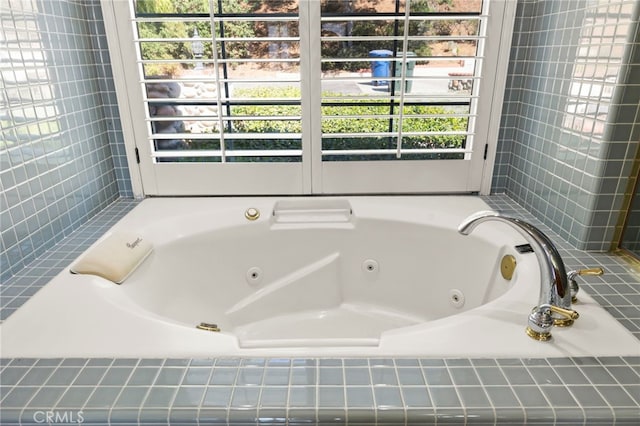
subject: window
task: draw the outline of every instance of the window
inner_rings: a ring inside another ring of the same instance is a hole
[[[133,0],[104,6],[111,47],[119,56],[114,62],[117,79],[122,71],[121,100],[129,105],[125,112],[131,115],[131,136],[140,159],[140,172],[145,194],[160,194],[400,192],[472,192],[480,189],[492,108],[479,108],[495,101],[495,88],[501,93],[500,64],[504,67],[507,48],[502,30],[507,2],[483,0],[214,0]]]
[[[157,161],[181,162],[188,161],[237,162],[301,162],[301,115],[299,11],[295,1],[247,2],[228,0],[212,2],[213,14],[208,1],[134,1],[136,44],[140,52],[141,74],[145,87],[150,135],[153,140],[153,155]]]
[[[484,38],[480,36],[481,26],[487,25],[482,9],[482,0],[452,1],[446,0],[412,1],[408,6],[400,1],[354,3],[349,1],[323,2],[321,24],[322,104],[322,154],[325,161],[359,161],[409,159],[461,159],[472,140],[477,96],[474,92],[474,82],[480,78],[476,63],[481,57]],[[358,88],[354,90],[354,81],[358,82]]]

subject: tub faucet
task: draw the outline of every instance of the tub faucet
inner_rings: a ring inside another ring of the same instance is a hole
[[[497,221],[507,223],[517,230],[527,241],[536,255],[540,269],[541,282],[539,302],[529,316],[526,332],[532,338],[543,341],[549,340],[551,336],[550,330],[552,326],[569,326],[579,316],[577,312],[571,309],[571,295],[564,263],[557,249],[548,237],[533,225],[519,219],[506,216],[494,211],[482,211],[471,215],[459,225],[458,232],[464,235],[468,235],[480,224],[487,221]]]

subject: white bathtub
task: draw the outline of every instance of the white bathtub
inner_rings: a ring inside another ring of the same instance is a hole
[[[64,270],[0,326],[3,357],[201,357],[224,356],[405,356],[428,357],[530,357],[636,355],[638,341],[583,291],[575,308],[581,315],[572,328],[554,328],[551,342],[536,342],[525,334],[528,315],[539,299],[539,270],[535,253],[520,253],[514,248],[526,241],[506,224],[493,222],[480,225],[469,237],[455,231],[460,222],[473,212],[490,209],[479,197],[428,196],[424,197],[279,198],[199,198],[145,199],[109,232],[130,231],[153,243],[153,253],[120,285],[93,275],[73,275]],[[518,265],[509,281],[500,274],[500,260],[506,255],[514,256]],[[219,333],[195,328],[202,322],[218,324]],[[246,217],[247,209],[253,209],[261,215],[253,221]]]

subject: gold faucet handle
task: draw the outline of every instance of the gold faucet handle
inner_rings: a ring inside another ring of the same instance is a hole
[[[604,269],[601,267],[597,267],[593,268],[581,269],[576,271],[578,275],[583,276],[600,276],[604,274]]]
[[[571,320],[575,320],[579,318],[579,314],[577,311],[569,309],[562,308],[554,305],[548,305],[550,310],[561,315],[562,315]]]
[[[570,289],[571,293],[571,299],[572,303],[576,303],[578,299],[577,298],[577,294],[579,290],[579,286],[575,279],[578,276],[600,276],[604,274],[604,269],[601,267],[591,268],[581,269],[570,271],[567,275],[569,282]]]

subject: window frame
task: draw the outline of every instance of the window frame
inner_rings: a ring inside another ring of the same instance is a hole
[[[144,170],[154,165],[140,160],[140,154],[136,142],[141,136],[139,123],[145,120],[129,95],[134,90],[139,90],[140,83],[126,76],[132,74],[125,71],[125,64],[139,63],[139,52],[135,49],[124,49],[120,47],[134,42],[122,31],[123,25],[132,25],[129,21],[120,23],[116,9],[129,6],[128,1],[101,0],[107,38],[110,49],[112,67],[124,137],[125,149],[130,172],[134,196],[139,197],[157,193],[154,183],[143,180]],[[505,88],[516,6],[515,2],[507,0],[491,0],[491,13],[499,9],[501,18],[501,25],[488,25],[487,38],[495,43],[486,49],[495,49],[496,62],[486,62],[483,74],[488,81],[483,86],[490,86],[491,98],[483,100],[483,105],[489,104],[484,135],[477,135],[476,140],[484,141],[484,154],[482,163],[474,167],[482,167],[480,180],[471,192],[486,194],[490,193]],[[301,56],[300,73],[310,77],[301,79],[302,107],[302,117],[319,117],[312,120],[302,120],[302,150],[313,154],[310,161],[303,161],[302,170],[288,170],[279,178],[284,182],[299,177],[301,181],[299,189],[292,192],[301,195],[315,193],[328,193],[314,188],[314,182],[322,182],[322,134],[320,130],[321,102],[305,102],[305,99],[316,99],[321,91],[320,69],[310,65],[320,57],[318,53]],[[320,40],[315,38],[320,34],[320,12],[319,7],[300,7],[300,45],[309,47],[319,45]],[[348,167],[358,174],[362,166],[355,164]],[[253,163],[266,170],[272,168],[266,163]],[[355,187],[345,192],[371,192]],[[316,29],[302,30],[304,25],[318,25]],[[239,181],[248,179],[239,171],[236,177]],[[195,166],[189,173],[200,174]],[[273,163],[286,168],[287,163]],[[217,190],[216,194],[225,195],[224,191]],[[383,185],[378,192],[387,192]],[[410,187],[404,192],[414,192]],[[154,174],[150,169],[146,173]],[[317,84],[310,83],[315,79]],[[305,2],[314,0],[299,0]],[[449,192],[445,186],[444,192]]]

